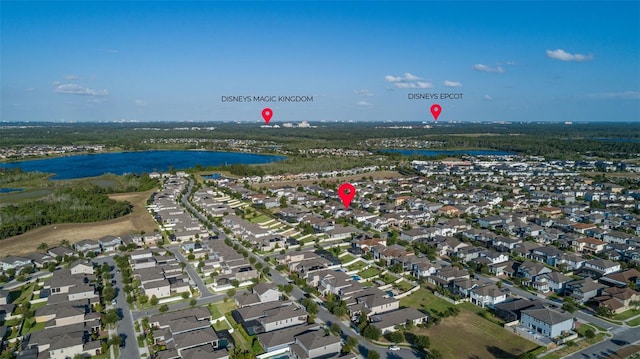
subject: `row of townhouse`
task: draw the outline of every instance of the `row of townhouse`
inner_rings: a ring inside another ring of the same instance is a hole
[[[131,253],[129,259],[130,264],[133,270],[133,277],[140,281],[140,293],[145,295],[150,298],[154,296],[159,299],[164,298],[183,293],[190,293],[189,277],[185,274],[174,256],[170,255],[166,252],[161,255],[150,250],[150,248],[145,250],[138,250]]]
[[[101,326],[101,314],[94,311],[95,307],[99,302],[99,296],[94,283],[95,279],[93,267],[88,261],[76,260],[67,268],[60,268],[52,272],[51,276],[45,279],[42,288],[39,292],[39,298],[45,300],[46,304],[37,308],[34,317],[36,323],[42,325],[43,329],[25,337],[23,345],[24,350],[20,355],[33,355],[33,357],[44,357],[54,359],[64,359],[78,355],[92,356],[100,354],[101,346],[100,340],[92,340],[91,334],[99,334]]]
[[[356,355],[350,354],[345,356],[340,353],[342,346],[342,338],[327,334],[322,330],[320,325],[313,323],[308,323],[308,315],[305,310],[288,300],[282,301],[282,295],[273,284],[261,283],[253,287],[251,294],[238,294],[235,298],[239,308],[231,312],[236,323],[240,323],[248,334],[257,336],[259,342],[267,353],[276,352],[283,353],[283,350],[287,352],[290,358],[303,359],[330,358],[339,358],[355,359]]]
[[[229,353],[226,348],[228,344],[227,339],[215,332],[212,326],[211,314],[207,308],[196,307],[189,309],[160,314],[149,317],[149,324],[152,329],[153,343],[164,349],[155,353],[155,357],[159,359],[203,358],[222,359],[229,359]]]

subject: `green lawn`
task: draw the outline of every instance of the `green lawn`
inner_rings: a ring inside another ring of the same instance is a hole
[[[387,273],[380,279],[386,283],[384,284],[390,284],[397,280],[398,280],[398,278],[388,273]]]
[[[462,309],[459,315],[443,319],[441,323],[428,329],[418,328],[411,331],[418,335],[428,335],[431,340],[431,348],[439,351],[443,358],[475,358],[479,359],[500,358],[516,358],[523,353],[530,351],[537,347],[536,344],[506,330],[501,326],[491,322],[472,312]]]
[[[361,261],[358,261],[352,264],[353,265],[348,266],[348,270],[350,271],[354,271],[359,270],[365,267],[367,264]]]
[[[400,282],[396,284],[395,284],[401,291],[405,292],[413,288],[415,286],[410,283],[404,280]]]
[[[237,308],[236,302],[232,300],[228,300],[226,303],[222,301],[215,303],[214,304],[217,308],[222,314],[226,314]]]
[[[640,310],[633,309],[629,309],[619,314],[614,315],[613,318],[615,320],[626,320],[635,316],[640,315]]]
[[[219,318],[223,315],[222,314],[214,304],[211,304],[207,306],[210,311],[213,319],[214,318]]]
[[[358,273],[359,277],[367,279],[376,276],[382,272],[382,271],[374,267],[371,267],[367,269]]]
[[[339,258],[342,264],[347,263],[352,261],[356,258],[352,255],[348,254]]]
[[[13,304],[18,305],[23,304],[30,300],[32,296],[33,291],[35,287],[36,283],[35,282],[28,285],[23,286],[18,289],[14,290],[9,293],[9,298]]]
[[[633,327],[638,326],[640,325],[640,317],[636,318],[627,322],[628,325]]]
[[[265,215],[259,215],[259,216],[252,218],[250,221],[254,223],[263,223],[269,221],[270,219],[272,219]]]
[[[226,330],[230,329],[230,328],[226,321],[222,320],[217,322],[213,325],[213,328],[217,331]]]
[[[435,296],[428,290],[424,288],[420,288],[420,289],[410,295],[400,299],[400,306],[408,307],[412,307],[418,309],[423,309],[436,310],[440,312],[445,312],[449,307],[454,307],[454,305],[442,299]]]

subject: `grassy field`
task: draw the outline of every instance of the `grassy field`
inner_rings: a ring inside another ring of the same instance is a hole
[[[477,307],[477,311],[464,305],[459,305],[460,315],[443,319],[439,324],[427,329],[423,328],[414,329],[414,334],[425,335],[430,337],[433,348],[441,352],[444,358],[514,358],[537,347],[536,344],[509,332],[501,326],[483,318],[478,313],[487,310]],[[399,300],[401,306],[433,311],[444,312],[455,305],[433,295],[428,289],[422,288],[412,294]]]
[[[426,335],[430,337],[432,343],[431,347],[443,354],[443,358],[472,358],[477,359],[488,358],[516,358],[521,354],[536,348],[536,344],[509,332],[500,326],[484,319],[480,316],[463,309],[458,316],[446,318],[439,324],[429,329],[419,328],[413,331],[418,335]]]
[[[8,238],[0,241],[0,257],[11,255],[22,255],[36,251],[40,243],[46,243],[50,247],[59,245],[62,240],[67,240],[72,243],[85,239],[98,239],[107,235],[122,235],[144,231],[148,233],[153,232],[157,227],[155,221],[145,208],[146,202],[154,190],[143,192],[111,194],[110,198],[122,201],[129,201],[133,206],[133,212],[125,216],[115,219],[101,222],[57,224],[38,228],[21,235]]]
[[[400,306],[408,307],[412,307],[418,309],[423,309],[436,310],[439,312],[443,312],[454,305],[442,299],[435,296],[428,290],[424,288],[420,288],[420,289],[410,295],[400,299]]]

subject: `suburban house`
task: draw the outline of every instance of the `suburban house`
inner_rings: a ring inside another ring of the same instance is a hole
[[[491,284],[475,288],[471,290],[469,298],[472,303],[477,305],[481,307],[486,307],[493,308],[497,304],[501,303],[505,301],[507,297],[507,292],[499,288],[494,284]]]
[[[428,315],[421,312],[414,308],[408,307],[378,314],[369,317],[369,323],[379,329],[380,329],[383,334],[396,331],[396,327],[400,325],[405,325],[408,321],[416,325],[426,323],[429,317]]]
[[[521,313],[520,325],[542,335],[551,338],[556,338],[563,334],[571,332],[574,327],[574,321],[572,316],[567,313],[563,313],[547,308],[542,308],[538,309],[533,309],[523,310]]]
[[[331,335],[321,335],[321,333],[311,331],[297,336],[295,336],[295,342],[290,346],[290,350],[293,359],[305,359],[328,358],[337,357],[339,354],[342,347],[342,340],[340,337]],[[351,358],[354,356],[348,356]]]
[[[575,280],[571,281],[566,284],[566,293],[569,294],[580,303],[584,303],[593,298],[601,294],[602,289],[606,288],[608,286],[598,283],[590,278],[585,278],[583,279]]]

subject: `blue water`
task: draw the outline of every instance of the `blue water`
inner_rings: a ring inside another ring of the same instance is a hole
[[[214,174],[206,175],[201,176],[206,179],[219,179],[223,176],[219,173],[212,173]]]
[[[358,281],[361,279],[359,276],[355,275],[351,277],[353,278],[351,279]]]
[[[482,156],[506,156],[515,155],[518,153],[505,151],[495,150],[431,150],[409,149],[384,149],[383,152],[399,153],[403,155],[415,155],[430,156],[432,157],[440,155],[458,155],[465,154],[463,155]]]
[[[130,152],[81,155],[46,159],[30,160],[6,163],[0,163],[0,167],[9,168],[19,167],[26,171],[37,171],[56,174],[51,179],[71,179],[97,176],[108,173],[120,175],[130,173],[136,174],[167,171],[172,167],[177,170],[191,168],[199,164],[203,166],[215,166],[229,164],[263,164],[283,160],[283,156],[225,152],[201,151],[186,151],[154,151]]]
[[[0,188],[0,193],[5,193],[18,192],[24,190],[21,188]]]

